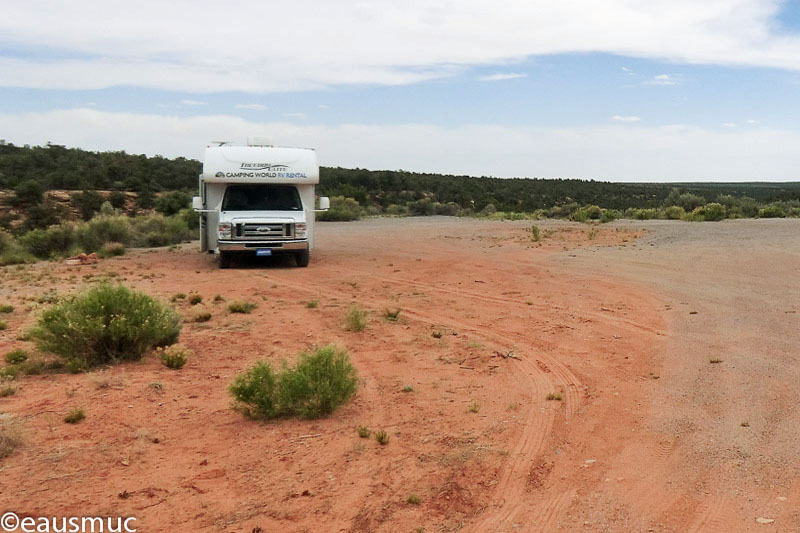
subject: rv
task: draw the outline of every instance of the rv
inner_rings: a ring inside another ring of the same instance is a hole
[[[298,266],[307,267],[314,247],[315,187],[319,180],[319,167],[314,149],[276,147],[249,140],[247,146],[238,146],[222,143],[206,147],[202,173],[199,177],[199,196],[193,199],[193,207],[200,215],[200,250],[219,255],[219,268],[229,268],[235,257],[248,255],[261,257],[283,254],[293,254]],[[329,208],[329,198],[320,198],[320,210]]]

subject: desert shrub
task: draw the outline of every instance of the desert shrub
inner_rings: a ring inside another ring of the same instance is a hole
[[[14,309],[13,305],[7,304],[3,304],[1,305],[0,306],[0,313],[4,314],[8,314],[13,313]]]
[[[160,359],[163,365],[170,369],[180,369],[185,365],[189,358],[193,355],[193,351],[179,344],[175,344],[170,346],[157,348],[156,352]]]
[[[188,299],[188,302],[192,305],[197,305],[201,303],[203,299],[202,295],[198,294],[191,294]]]
[[[23,349],[15,349],[6,353],[4,357],[5,361],[11,364],[16,365],[25,362],[28,358],[28,352]]]
[[[408,496],[406,500],[408,504],[416,506],[420,505],[421,501],[422,501],[420,496],[412,493]]]
[[[191,238],[191,235],[186,221],[178,217],[166,217],[160,214],[151,214],[130,219],[133,230],[133,240],[130,244],[135,247],[153,247],[166,246],[182,242]]]
[[[580,208],[574,211],[571,216],[572,220],[580,222],[584,222],[587,220],[597,220],[601,219],[603,213],[600,207],[595,205],[589,205]]]
[[[235,407],[248,417],[259,419],[270,419],[275,418],[281,414],[279,402],[278,378],[272,368],[267,362],[260,361],[243,373],[238,375],[229,387],[229,391],[235,400]]]
[[[177,341],[181,329],[179,316],[169,307],[145,294],[125,287],[103,284],[91,288],[44,311],[31,335],[41,350],[55,354],[66,360],[77,360],[89,367],[100,364],[115,363],[124,360],[136,360],[141,358],[145,352],[154,347],[170,345]]]
[[[96,191],[90,190],[85,190],[71,195],[71,204],[77,209],[84,220],[90,220],[100,209],[104,201],[104,199],[102,195]]]
[[[785,212],[781,207],[774,205],[769,205],[762,208],[758,211],[758,218],[781,218],[785,217]]]
[[[7,232],[3,230],[0,230],[0,254],[3,254],[12,248],[15,244],[14,238]]]
[[[0,459],[10,456],[22,443],[22,434],[20,430],[19,425],[10,415],[4,414],[0,414]]]
[[[17,378],[20,373],[20,371],[18,367],[14,365],[3,367],[0,368],[0,382],[5,380],[12,381]]]
[[[57,224],[61,223],[61,221],[69,217],[69,211],[67,207],[46,198],[43,202],[33,205],[27,206],[26,211],[27,217],[23,226],[25,230],[38,229],[44,229]]]
[[[63,421],[69,424],[76,424],[80,422],[85,419],[85,414],[83,410],[79,408],[71,410],[65,417]]]
[[[20,245],[28,252],[34,256],[41,259],[49,259],[67,254],[73,250],[76,244],[75,227],[71,224],[64,224],[44,229],[38,229],[30,231],[24,234],[19,240]]]
[[[386,215],[397,216],[408,216],[409,212],[407,207],[403,205],[392,204],[387,206],[384,212]]]
[[[359,426],[357,429],[357,433],[360,438],[367,438],[371,435],[371,431],[365,426]]]
[[[78,227],[76,231],[78,244],[88,253],[99,251],[106,243],[112,242],[125,244],[131,241],[132,237],[131,223],[128,217],[117,215],[99,215],[88,222]]]
[[[685,193],[674,196],[672,192],[668,198],[668,202],[681,207],[686,211],[692,211],[697,208],[706,204],[706,200],[704,197],[690,193]]]
[[[704,221],[719,221],[724,219],[728,216],[725,207],[719,203],[709,203],[704,206],[696,208],[697,215],[701,216]]]
[[[357,201],[352,198],[339,196],[335,196],[330,199],[331,204],[329,210],[317,213],[317,220],[324,221],[351,221],[360,219],[361,215],[361,208]]]
[[[359,332],[365,329],[366,325],[366,312],[359,308],[357,305],[354,304],[349,307],[345,317],[345,327],[348,331]]]
[[[105,258],[115,257],[120,256],[125,254],[126,250],[124,244],[116,242],[108,242],[103,245],[98,253],[100,257]]]
[[[611,222],[621,217],[622,214],[618,211],[613,209],[603,209],[602,214],[600,218],[600,223],[606,223]]]
[[[125,192],[121,191],[112,191],[109,196],[108,201],[111,205],[113,207],[117,209],[124,209],[126,205],[126,196]]]
[[[800,217],[800,207],[792,207],[786,212],[786,216],[794,218],[796,218]]]
[[[193,316],[192,320],[197,323],[202,323],[210,321],[212,317],[212,313],[211,313],[207,311],[201,311]]]
[[[760,207],[758,201],[753,198],[749,197],[742,197],[738,199],[736,206],[735,205],[734,209],[737,214],[740,214],[745,217],[754,217],[758,215]]]
[[[431,216],[435,214],[435,207],[433,201],[429,198],[424,198],[408,203],[406,206],[408,209],[410,215],[415,216]]]
[[[651,209],[637,209],[633,210],[633,218],[640,220],[648,220],[656,218],[657,213],[656,209],[649,208]]]
[[[45,189],[39,182],[31,179],[28,179],[21,182],[14,187],[14,197],[10,198],[13,205],[32,205],[41,203],[44,198]]]
[[[537,225],[533,224],[531,227],[531,238],[533,242],[539,242],[541,239],[541,233],[539,228]]]
[[[307,302],[306,303],[306,307],[310,309],[314,309],[318,307],[319,303],[319,299],[313,299]]]
[[[389,437],[388,433],[384,430],[379,430],[374,433],[374,437],[377,442],[382,445],[386,445],[389,441]]]
[[[183,191],[170,191],[160,195],[155,202],[155,210],[160,213],[166,216],[174,215],[183,209],[189,207],[191,202],[191,196]]]
[[[187,227],[191,231],[195,231],[199,229],[200,225],[200,218],[199,214],[192,209],[188,208],[180,210],[176,216],[185,222]]]
[[[348,352],[331,345],[317,349],[312,353],[301,353],[295,367],[289,367],[285,362],[280,372],[276,373],[268,363],[261,361],[236,378],[228,388],[235,400],[236,408],[249,417],[265,419],[293,416],[304,418],[319,418],[330,414],[339,406],[349,400],[356,390],[358,381],[355,369],[350,362]]]
[[[14,395],[17,391],[17,387],[11,384],[4,384],[0,386],[0,398],[6,397]],[[1,435],[0,439],[2,439]],[[0,447],[2,446],[0,443]]]
[[[155,202],[155,198],[151,189],[147,187],[142,187],[137,193],[135,200],[135,205],[138,209],[145,210],[149,209],[153,207]]]
[[[257,306],[257,304],[251,302],[241,301],[233,301],[228,306],[228,310],[232,313],[239,313],[248,314],[252,312]]]
[[[685,215],[685,211],[683,207],[673,205],[666,208],[665,211],[665,217],[670,220],[680,220]]]
[[[393,309],[386,308],[383,312],[383,316],[385,320],[392,322],[398,321],[401,310],[400,308]]]

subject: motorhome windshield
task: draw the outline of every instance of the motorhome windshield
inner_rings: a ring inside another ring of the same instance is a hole
[[[288,185],[248,184],[244,185],[230,185],[226,189],[222,205],[222,211],[297,211],[302,210],[302,204],[296,187]]]

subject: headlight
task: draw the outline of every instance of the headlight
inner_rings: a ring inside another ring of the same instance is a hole
[[[295,226],[295,237],[298,238],[305,238],[306,236],[306,230],[307,226],[306,223],[297,223]]]
[[[218,239],[231,239],[232,235],[232,223],[220,223],[218,227]]]

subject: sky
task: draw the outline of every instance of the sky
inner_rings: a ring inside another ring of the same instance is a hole
[[[322,165],[509,177],[548,177],[635,181],[800,181],[800,0],[673,0],[664,3],[645,0],[495,0],[322,1],[318,0],[201,2],[197,1],[5,1],[0,22],[0,139],[20,145],[53,143],[84,148],[202,159],[204,147],[212,141],[245,142],[248,136],[267,137],[276,145],[315,147]]]

